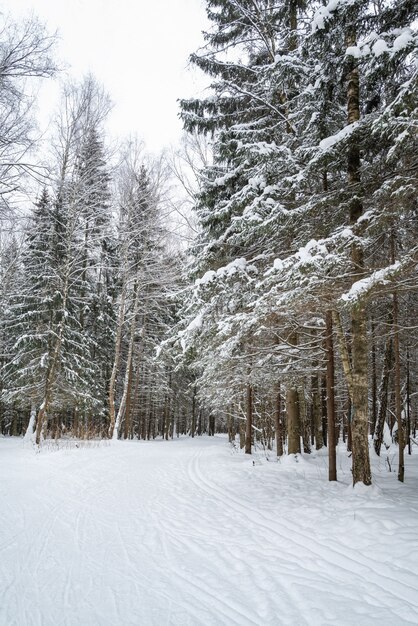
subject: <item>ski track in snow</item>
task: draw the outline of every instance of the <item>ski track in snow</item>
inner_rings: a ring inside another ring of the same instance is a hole
[[[344,455],[339,455],[341,483],[327,484],[325,457],[301,458],[299,462],[269,463],[233,452],[223,436],[161,442],[116,442],[98,447],[34,453],[16,439],[0,439],[0,626],[324,626],[404,626],[418,624],[418,546],[416,529],[418,457],[407,458],[407,484],[398,485],[395,474],[381,470],[375,477],[379,486],[366,490],[350,489],[348,462]]]

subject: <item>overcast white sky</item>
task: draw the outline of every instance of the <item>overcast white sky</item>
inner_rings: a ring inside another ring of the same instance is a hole
[[[186,68],[189,54],[197,49],[202,42],[201,32],[207,24],[202,0],[11,0],[1,3],[4,11],[16,16],[33,13],[46,23],[50,31],[59,33],[58,59],[68,64],[68,73],[77,79],[91,71],[108,91],[115,105],[109,121],[109,128],[112,134],[123,137],[135,131],[145,142],[150,151],[159,151],[166,145],[176,142],[181,132],[181,124],[177,117],[178,111],[177,98],[193,96],[203,89],[204,79],[198,71]],[[46,96],[44,91],[41,100],[44,118],[53,103],[55,94],[49,86]]]

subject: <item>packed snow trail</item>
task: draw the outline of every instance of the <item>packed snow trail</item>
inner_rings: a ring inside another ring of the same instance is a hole
[[[346,455],[339,454],[340,483],[328,484],[325,457],[300,457],[299,462],[269,463],[234,452],[223,436],[162,442],[114,442],[90,448],[46,449],[37,455],[16,439],[0,439],[0,626],[180,626],[219,625],[400,626],[418,623],[417,473],[403,486],[381,465],[375,479],[379,487],[352,489]]]

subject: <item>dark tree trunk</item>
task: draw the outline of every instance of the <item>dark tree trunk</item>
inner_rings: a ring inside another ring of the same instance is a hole
[[[276,448],[276,452],[278,457],[283,456],[283,425],[281,413],[281,404],[280,383],[278,383],[275,406],[275,426]]]
[[[380,388],[379,391],[379,404],[374,436],[374,448],[377,455],[380,456],[380,452],[383,441],[384,426],[386,418],[388,405],[388,393],[390,372],[392,367],[393,355],[393,349],[392,338],[388,338],[386,342]]]
[[[298,392],[296,388],[291,388],[286,391],[286,413],[288,437],[288,454],[296,454],[301,452],[300,439],[300,421],[298,397]]]
[[[372,353],[371,351],[372,369],[371,373],[372,375],[372,402],[371,427],[371,435],[374,436],[375,427],[377,418],[377,384],[376,361],[376,349],[375,324],[372,320],[371,328],[372,332]]]
[[[332,311],[326,311],[326,340],[327,362],[327,373],[326,377],[327,385],[327,403],[328,445],[329,471],[329,481],[337,481],[336,454],[335,408],[334,385],[335,376],[333,338]]]
[[[407,345],[406,378],[406,411],[407,433],[408,455],[412,455],[411,442],[411,428],[410,405],[410,360],[409,345]]]
[[[193,387],[192,408],[191,429],[190,428],[192,438],[194,438],[196,429],[196,386]]]
[[[301,434],[301,428],[300,411],[298,393],[298,389],[295,387],[289,387],[286,392],[286,419],[288,438],[288,454],[296,454],[301,452],[301,446],[300,442]],[[297,334],[293,332],[289,335],[288,340],[289,344],[293,346],[297,346]]]
[[[252,431],[253,409],[253,392],[251,384],[247,383],[246,418],[245,441],[245,454],[251,454],[252,450]]]
[[[323,444],[326,448],[327,444],[327,416],[326,393],[326,376],[321,376],[321,395],[320,399],[321,405],[321,414],[322,432]]]
[[[320,403],[319,382],[318,374],[314,374],[311,379],[312,401],[312,420],[315,444],[316,451],[323,447],[322,419]]]

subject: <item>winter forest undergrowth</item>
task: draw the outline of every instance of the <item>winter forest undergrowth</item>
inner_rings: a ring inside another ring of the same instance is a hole
[[[105,127],[112,104],[105,87],[90,74],[80,81],[66,79],[54,58],[55,39],[35,17],[17,21],[1,12],[0,47],[0,427],[2,570],[7,601],[0,609],[5,624],[138,624],[135,602],[140,598],[145,624],[414,624],[418,619],[412,591],[418,586],[416,530],[418,383],[418,206],[417,202],[418,142],[418,5],[411,0],[205,0],[208,22],[202,46],[189,59],[210,84],[202,96],[178,101],[185,134],[180,145],[155,156],[135,137],[114,140]],[[46,131],[41,133],[36,120],[36,92],[41,81],[61,80],[61,99]]]

